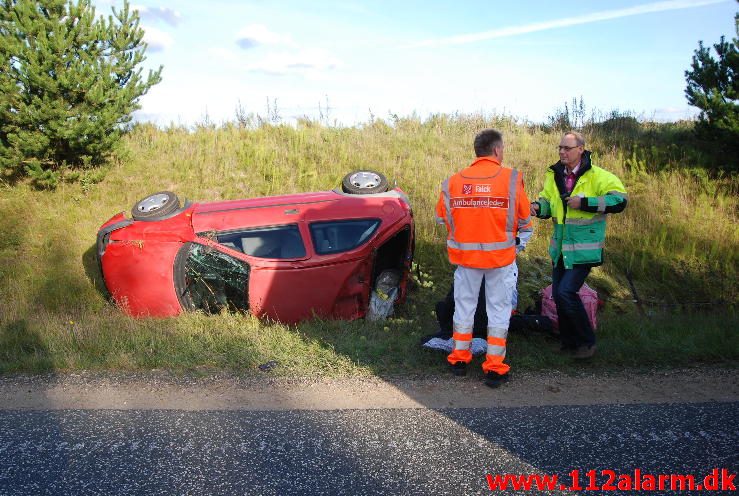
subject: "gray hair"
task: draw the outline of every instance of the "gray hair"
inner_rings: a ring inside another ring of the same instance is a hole
[[[565,133],[564,132],[563,138],[566,136],[573,136],[576,140],[577,145],[580,146],[585,146],[585,140],[582,134],[576,131],[569,131]]]

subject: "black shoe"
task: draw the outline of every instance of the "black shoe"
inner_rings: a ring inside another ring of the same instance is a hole
[[[493,371],[485,373],[485,385],[492,388],[496,388],[507,382],[508,378],[508,373],[504,374],[499,374]]]
[[[466,363],[461,361],[458,361],[453,364],[449,364],[449,367],[452,372],[455,376],[465,376],[467,371],[466,368]]]
[[[577,360],[584,360],[592,358],[595,353],[596,349],[595,343],[591,346],[585,345],[577,348],[573,354],[572,357]]]
[[[572,356],[575,352],[577,348],[573,346],[564,346],[564,345],[559,348],[559,354],[568,356]]]

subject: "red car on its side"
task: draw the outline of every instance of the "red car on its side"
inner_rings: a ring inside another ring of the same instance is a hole
[[[130,219],[119,212],[100,228],[97,238],[98,259],[107,289],[118,306],[133,316],[170,317],[187,310],[219,311],[223,308],[238,309],[288,323],[294,323],[314,316],[339,319],[356,319],[367,315],[370,294],[380,274],[392,272],[397,282],[398,296],[396,303],[404,298],[414,247],[414,224],[411,207],[405,194],[398,188],[389,190],[384,175],[371,171],[356,171],[345,177],[339,190],[207,203],[186,203],[182,208],[175,194],[164,192],[148,196],[135,205]]]

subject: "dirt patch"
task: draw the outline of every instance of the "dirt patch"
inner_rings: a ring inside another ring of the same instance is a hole
[[[446,376],[426,378],[395,377],[307,378],[279,378],[265,373],[258,376],[211,375],[205,378],[159,372],[135,373],[114,373],[94,372],[0,377],[0,409],[167,409],[190,410],[250,410],[323,409],[504,407],[577,404],[610,404],[739,401],[739,382],[735,369],[709,368],[705,367],[668,371],[564,374],[551,372],[523,372],[512,375],[510,382],[495,390],[486,387],[477,373],[461,378]]]

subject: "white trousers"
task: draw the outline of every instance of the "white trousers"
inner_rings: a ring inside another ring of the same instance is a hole
[[[458,266],[454,274],[454,292],[455,308],[453,318],[455,329],[471,330],[474,324],[474,317],[479,297],[479,293],[483,277],[485,281],[486,309],[488,320],[488,327],[504,330],[508,329],[512,308],[512,300],[517,280],[517,266],[514,262],[507,266],[488,269],[482,269]]]

